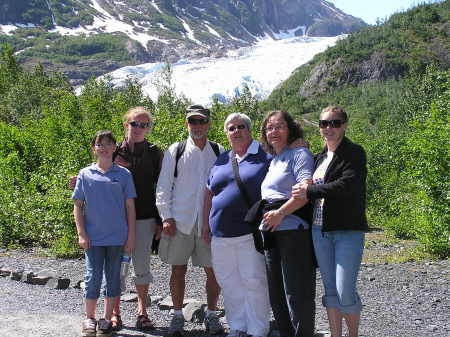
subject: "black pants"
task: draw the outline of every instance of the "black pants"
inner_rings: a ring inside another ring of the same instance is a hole
[[[270,300],[274,316],[282,337],[314,337],[315,313],[315,298],[316,272],[313,260],[313,249],[311,233],[307,231],[291,230],[277,231],[273,233],[274,247],[265,252],[268,279]]]

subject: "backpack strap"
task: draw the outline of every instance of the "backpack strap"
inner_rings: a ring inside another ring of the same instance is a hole
[[[211,141],[209,141],[209,143],[214,152],[217,158],[220,154],[220,151],[218,143]]]
[[[184,141],[179,142],[177,146],[175,160],[175,164],[174,177],[176,178],[178,174],[177,169],[178,162],[185,150],[186,144],[186,140],[182,140]]]
[[[174,177],[176,178],[178,175],[178,171],[177,169],[179,160],[185,151],[187,140],[182,140],[184,141],[179,142],[177,146],[175,160],[175,164]],[[220,154],[220,151],[218,143],[211,141],[209,141],[209,143],[214,152],[217,158]]]
[[[116,144],[116,148],[114,152],[113,151],[112,160],[114,162],[120,150],[122,143],[123,142],[117,142]]]

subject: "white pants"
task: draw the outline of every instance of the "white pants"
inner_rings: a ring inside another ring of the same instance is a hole
[[[238,330],[246,332],[248,335],[259,336],[266,336],[269,331],[270,309],[267,280],[264,260],[264,256],[256,251],[254,244],[252,234],[230,238],[213,237],[211,242],[212,260],[213,267],[216,278],[222,289],[226,317],[231,330]]]

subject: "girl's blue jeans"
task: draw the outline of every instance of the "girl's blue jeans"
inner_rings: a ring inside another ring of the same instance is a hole
[[[101,286],[104,273],[106,281],[105,290],[105,296],[110,297],[114,297],[119,296],[121,292],[120,285],[120,269],[123,246],[92,246],[91,248],[85,251],[86,264],[85,287],[85,299],[99,299]]]
[[[322,302],[325,307],[336,308],[345,314],[360,312],[362,308],[361,300],[356,290],[356,284],[363,253],[365,234],[361,231],[342,231],[322,232],[321,227],[313,226],[312,232],[314,248],[322,279],[324,286],[325,294],[322,298]]]

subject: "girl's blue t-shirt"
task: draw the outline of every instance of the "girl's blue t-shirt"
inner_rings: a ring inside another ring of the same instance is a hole
[[[102,173],[95,163],[81,170],[78,175],[76,185],[72,197],[73,200],[81,200],[85,201],[85,228],[92,246],[109,246],[124,245],[128,234],[128,226],[125,203],[128,198],[136,198],[136,192],[131,173],[125,168],[115,164],[106,172]]]
[[[311,179],[314,171],[314,156],[308,149],[302,147],[293,149],[286,148],[279,154],[274,156],[270,164],[268,172],[261,186],[261,197],[269,202],[290,199],[293,185],[306,179]],[[276,230],[285,230],[298,229],[300,224],[306,229],[310,225],[297,216],[293,215],[286,215],[283,220]]]

